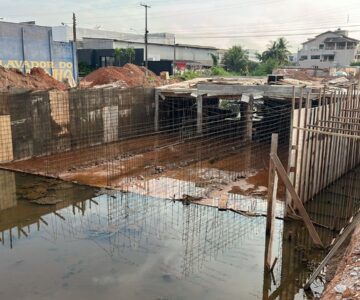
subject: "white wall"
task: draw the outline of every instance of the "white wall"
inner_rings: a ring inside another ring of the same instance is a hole
[[[176,46],[176,60],[179,61],[183,60],[200,62],[201,64],[211,66],[212,64],[212,59],[210,53],[217,54],[217,50],[216,49],[188,47],[179,45],[180,46]],[[160,45],[148,44],[148,60],[173,60],[174,56],[174,45]],[[114,48],[125,48],[132,47],[138,49],[144,49],[145,45],[142,43],[134,43],[118,41],[114,41]]]
[[[93,29],[77,28],[78,49],[102,49],[125,48],[131,47],[139,49],[143,49],[145,48],[143,35],[135,34],[131,34]],[[148,60],[173,60],[174,56],[174,35],[169,33],[155,33],[149,35],[148,56]],[[210,53],[218,54],[218,50],[210,48],[180,45],[176,47],[176,59],[180,61],[182,60],[199,62],[204,65],[211,66],[212,64]],[[57,26],[52,28],[54,40],[61,41],[68,41],[73,39],[72,27],[68,26]]]

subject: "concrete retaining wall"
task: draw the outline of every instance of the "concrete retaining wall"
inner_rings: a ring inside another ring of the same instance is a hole
[[[68,92],[53,91],[47,92],[38,92],[6,93],[0,94],[0,163],[47,155],[113,142],[144,133],[153,132],[154,104],[154,88],[137,88],[133,89],[106,89],[76,90]]]

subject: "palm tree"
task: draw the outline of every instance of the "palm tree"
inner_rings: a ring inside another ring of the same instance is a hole
[[[231,48],[224,54],[223,63],[228,71],[246,74],[248,70],[248,65],[249,61],[248,56],[248,52],[245,50],[240,46],[234,46]]]
[[[285,38],[281,37],[276,41],[272,42],[271,43],[267,50],[262,53],[259,57],[262,62],[269,60],[267,59],[272,59],[278,62],[279,65],[283,65],[287,63],[288,63],[288,56],[291,52],[287,49],[288,47],[288,43]]]

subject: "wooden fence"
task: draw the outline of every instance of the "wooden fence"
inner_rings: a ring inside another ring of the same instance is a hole
[[[289,167],[288,169],[289,177],[296,192],[303,203],[311,199],[323,189],[360,163],[360,114],[359,91],[354,85],[345,90],[332,91],[323,89],[317,94],[309,93],[300,97],[300,99],[293,99],[291,147],[289,154]],[[291,197],[287,197],[289,206]]]

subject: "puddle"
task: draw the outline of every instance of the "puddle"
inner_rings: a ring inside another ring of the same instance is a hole
[[[273,256],[279,259],[274,270],[274,279],[264,272],[265,218],[243,216],[230,211],[224,212],[212,207],[162,200],[173,193],[186,193],[187,189],[198,189],[202,192],[201,187],[183,185],[183,190],[177,190],[179,182],[174,182],[174,188],[167,182],[162,196],[142,193],[112,191],[102,194],[89,187],[74,185],[28,175],[0,171],[0,182],[6,183],[0,196],[0,299],[113,299],[121,295],[121,299],[247,299],[267,298],[272,299],[312,299],[312,295],[306,295],[301,287],[326,253],[313,248],[306,230],[301,222],[284,222],[276,219],[276,234],[274,240]],[[311,217],[323,225],[327,221],[338,227],[345,222],[348,213],[358,205],[354,199],[341,198],[329,189],[308,205]],[[242,210],[260,212],[266,209],[264,200],[233,193],[228,202]],[[46,187],[39,192],[64,200],[51,205],[34,204],[24,197],[29,185]],[[330,242],[335,233],[325,228],[317,228],[324,242]],[[334,223],[332,219],[339,201],[348,208]],[[326,201],[328,208],[326,218],[319,212]],[[278,209],[281,214],[282,207],[280,203]],[[155,183],[158,188],[162,183]]]

